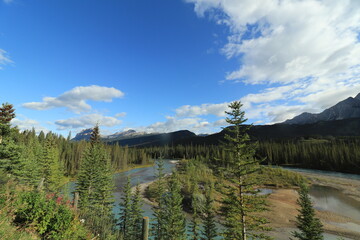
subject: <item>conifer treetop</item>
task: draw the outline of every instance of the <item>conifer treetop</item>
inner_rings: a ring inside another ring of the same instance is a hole
[[[96,144],[100,142],[100,133],[99,126],[100,125],[96,124],[93,129],[90,139],[92,145]]]
[[[15,109],[14,109],[12,104],[7,103],[3,103],[1,107],[0,108],[0,123],[7,124],[9,124],[12,119],[16,117],[15,113]]]

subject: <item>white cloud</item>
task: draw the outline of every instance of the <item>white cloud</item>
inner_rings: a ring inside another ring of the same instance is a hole
[[[118,118],[122,118],[126,116],[128,114],[126,112],[123,112],[115,114],[115,117]]]
[[[70,111],[77,113],[86,112],[91,110],[91,106],[85,101],[89,100],[98,101],[111,102],[113,98],[119,98],[124,96],[124,93],[119,90],[115,88],[105,87],[94,85],[89,86],[82,86],[76,87],[64,93],[57,97],[44,97],[42,102],[34,102],[24,103],[22,107],[38,110],[45,110],[60,107],[64,107]]]
[[[136,128],[137,131],[143,131],[151,133],[152,132],[160,132],[162,133],[167,132],[171,132],[181,130],[188,130],[197,133],[203,132],[207,130],[211,125],[209,122],[204,119],[198,118],[182,118],[167,116],[166,121],[162,122],[157,122],[148,126]]]
[[[225,119],[220,119],[212,123],[212,126],[215,127],[224,127],[228,125],[229,125],[226,121]]]
[[[6,51],[1,49],[0,50],[0,69],[2,69],[1,65],[5,65],[13,62],[8,56]]]
[[[305,110],[312,111],[320,111],[347,97],[356,95],[360,90],[360,45],[359,41],[360,25],[360,0],[346,0],[342,1],[330,0],[270,0],[264,1],[242,0],[186,0],[195,4],[195,11],[200,16],[209,16],[219,24],[227,26],[230,30],[227,44],[223,47],[222,52],[227,58],[238,58],[240,62],[239,68],[226,76],[227,80],[252,84],[266,84],[267,86],[263,91],[245,96],[241,99],[250,116],[265,118],[267,122],[273,122],[282,121],[291,116],[295,116]],[[179,111],[185,112],[183,116],[205,111],[202,106],[183,106]],[[212,104],[207,104],[204,108],[209,108]]]
[[[22,131],[26,130],[30,130],[33,128],[35,129],[36,133],[39,133],[41,131],[45,132],[46,134],[50,130],[45,127],[41,126],[41,125],[38,121],[26,118],[22,117],[24,118],[14,118],[11,122],[12,126],[16,126]]]
[[[186,105],[180,107],[175,110],[176,114],[176,116],[181,117],[192,117],[206,115],[225,116],[224,112],[227,108],[228,103],[222,103],[218,104],[203,104],[198,106],[194,106]]]
[[[82,128],[89,128],[95,126],[97,123],[101,126],[112,127],[118,125],[119,125],[123,122],[115,117],[107,116],[105,116],[96,113],[92,114],[89,114],[78,117],[55,121],[55,123],[58,127],[58,130],[64,130]]]
[[[224,127],[229,125],[224,118],[216,120],[212,122],[206,119],[197,117],[187,117],[167,116],[165,121],[160,121],[145,127],[136,128],[137,131],[142,131],[150,133],[157,132],[161,133],[165,133],[177,131],[182,130],[188,130],[193,132],[197,134],[204,133],[211,133],[219,131],[219,127]]]

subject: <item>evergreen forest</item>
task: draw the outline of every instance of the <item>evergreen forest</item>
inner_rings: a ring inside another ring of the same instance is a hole
[[[292,234],[295,239],[322,239],[322,226],[315,214],[308,196],[307,187],[308,181],[299,174],[266,166],[279,164],[298,165],[315,168],[349,170],[352,163],[347,160],[358,154],[357,139],[303,139],[291,142],[254,142],[247,133],[250,127],[243,127],[246,120],[240,101],[229,104],[226,121],[230,125],[221,145],[182,145],[141,148],[104,144],[100,138],[100,126],[94,126],[90,141],[72,142],[70,134],[67,138],[50,132],[36,134],[35,129],[22,132],[11,126],[11,121],[15,116],[15,110],[11,104],[5,102],[0,109],[0,220],[2,224],[0,236],[4,239],[42,239],[112,239],[135,240],[141,239],[168,240],[208,240],[223,239],[227,240],[272,239],[268,234],[272,230],[266,213],[269,209],[267,198],[268,194],[261,194],[260,186],[290,187],[299,191],[299,200],[298,230]],[[115,188],[113,175],[117,172],[152,165],[156,167],[156,179],[142,193],[141,186],[132,187],[129,177],[123,188],[120,203],[115,207],[113,192]],[[171,174],[164,174],[164,159],[181,159]],[[144,196],[152,202],[153,216],[145,216],[142,208]],[[76,185],[74,191],[69,193],[64,186],[70,181],[75,181]],[[120,208],[119,214],[113,214],[114,207]],[[343,158],[338,158],[342,152],[346,152]]]

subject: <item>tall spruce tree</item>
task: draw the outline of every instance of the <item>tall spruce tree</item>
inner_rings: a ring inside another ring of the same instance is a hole
[[[194,240],[200,240],[200,223],[199,214],[197,208],[193,206],[193,213],[190,225],[190,230],[189,239]]]
[[[14,174],[20,181],[20,182],[34,186],[38,185],[39,182],[42,176],[42,158],[43,154],[41,145],[38,142],[36,137],[27,140],[27,144],[22,146],[18,164],[14,170]]]
[[[42,170],[42,175],[45,179],[44,183],[45,187],[48,191],[54,192],[58,190],[60,186],[62,176],[63,176],[61,167],[60,165],[58,148],[56,145],[55,141],[52,134],[49,134],[46,138],[45,143],[43,147],[43,152],[41,160]]]
[[[19,159],[21,154],[22,148],[15,142],[13,138],[7,135],[4,135],[2,139],[1,137],[0,150],[0,169],[4,169],[7,173],[14,174],[19,163]]]
[[[209,188],[206,191],[205,196],[205,200],[203,225],[203,229],[202,234],[203,235],[202,240],[214,240],[217,236],[217,228],[215,222],[215,215],[213,203],[214,201],[212,197],[212,190],[213,189]]]
[[[300,190],[298,191],[299,195],[297,202],[301,208],[297,217],[297,227],[301,232],[296,231],[291,234],[296,238],[302,240],[323,240],[323,226],[318,218],[315,217],[315,212],[312,206],[311,200],[308,194],[308,189],[304,183],[300,185]]]
[[[165,213],[163,217],[164,219],[164,238],[162,239],[169,240],[186,240],[186,225],[185,216],[183,212],[182,205],[183,197],[181,193],[180,183],[177,176],[174,171],[168,183],[169,190],[164,197],[164,205]]]
[[[0,123],[1,125],[5,125],[8,127],[4,132],[0,131],[0,136],[6,135],[5,134],[9,132],[8,128],[10,127],[10,121],[16,117],[15,113],[15,109],[14,109],[12,104],[7,103],[3,103],[1,107],[0,108]],[[1,128],[0,128],[1,131],[3,129]]]
[[[121,198],[120,207],[120,215],[119,222],[121,234],[122,235],[124,239],[129,239],[131,238],[132,228],[132,213],[131,215],[132,210],[132,206],[131,201],[132,203],[131,184],[131,180],[129,176],[128,175],[127,180],[127,181],[123,188],[123,194]]]
[[[130,221],[131,227],[131,231],[130,236],[132,236],[128,239],[135,240],[141,239],[142,233],[142,228],[143,210],[141,209],[142,205],[142,202],[140,190],[140,186],[138,184],[135,189],[135,192],[132,197],[131,208],[131,223]]]
[[[109,219],[112,213],[113,201],[113,192],[114,186],[110,164],[109,156],[105,150],[103,145],[100,141],[99,125],[96,125],[92,131],[90,146],[86,149],[81,161],[77,184],[77,190],[79,193],[80,199],[79,204],[82,211],[94,218],[94,225],[101,224],[101,218],[105,219]]]
[[[161,240],[165,239],[165,207],[164,202],[165,186],[166,184],[164,180],[165,175],[164,172],[164,162],[160,157],[160,159],[156,161],[157,167],[156,179],[155,186],[155,200],[157,204],[158,205],[153,207],[154,216],[154,220],[152,226],[152,235],[154,236],[155,240]]]
[[[19,158],[21,149],[11,136],[11,121],[15,116],[15,110],[11,104],[7,103],[3,103],[0,109],[0,168],[3,169],[9,173],[13,173],[16,162]]]
[[[199,196],[203,196],[199,191],[198,183],[196,178],[192,177],[190,180],[191,182],[191,186],[192,198],[191,204],[193,212],[192,218],[190,224],[190,232],[188,235],[190,239],[195,240],[200,240],[200,221],[199,214],[201,213],[202,207],[200,203]]]
[[[267,223],[266,219],[258,216],[257,212],[266,210],[266,204],[264,196],[259,196],[256,187],[259,184],[253,176],[260,168],[259,163],[261,161],[254,157],[256,148],[255,145],[250,143],[249,135],[247,134],[248,126],[243,125],[247,120],[245,117],[245,112],[241,110],[242,104],[238,100],[228,105],[230,110],[227,114],[226,122],[231,125],[226,128],[225,143],[225,149],[231,157],[227,164],[224,175],[231,183],[226,186],[226,196],[223,201],[222,209],[222,213],[225,219],[224,225],[225,227],[224,236],[226,240],[247,240],[249,237],[257,239],[269,239],[269,237],[262,233],[257,233],[269,229],[263,224]]]

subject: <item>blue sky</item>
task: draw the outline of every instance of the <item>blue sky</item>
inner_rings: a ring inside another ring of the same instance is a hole
[[[305,0],[282,1],[272,0],[263,5],[256,1],[208,0],[139,0],[135,1],[95,0],[82,1],[78,0],[1,0],[0,9],[0,102],[9,102],[15,105],[18,114],[13,123],[23,129],[34,127],[40,130],[50,130],[66,135],[69,130],[75,133],[98,122],[102,125],[104,134],[130,128],[140,131],[163,132],[187,129],[200,133],[217,132],[224,123],[224,112],[228,103],[235,100],[241,100],[250,122],[263,124],[283,121],[304,111],[318,112],[342,99],[360,93],[360,48],[359,43],[360,13],[353,10],[360,7],[358,0],[345,2]]]

